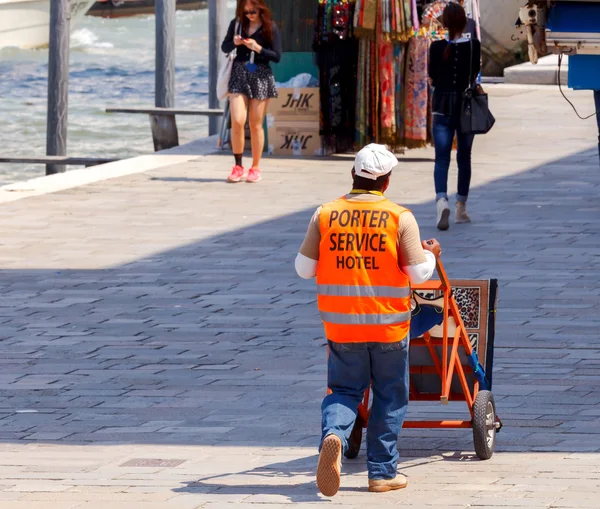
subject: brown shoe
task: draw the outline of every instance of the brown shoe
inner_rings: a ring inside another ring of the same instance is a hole
[[[457,202],[456,204],[455,217],[455,222],[458,224],[466,223],[470,223],[472,221],[471,220],[466,211],[466,204],[462,202]]]
[[[406,487],[408,483],[407,479],[403,475],[398,475],[393,479],[387,479],[377,480],[369,479],[369,485],[368,492],[386,492],[401,489]]]
[[[340,486],[342,454],[342,444],[339,438],[333,434],[329,434],[323,441],[318,461],[316,478],[318,488],[323,495],[330,497],[334,496],[338,491]]]

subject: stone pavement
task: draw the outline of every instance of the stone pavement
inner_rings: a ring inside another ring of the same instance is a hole
[[[319,496],[314,481],[321,401],[325,385],[325,347],[315,301],[314,282],[297,279],[292,262],[314,208],[348,190],[351,158],[342,156],[316,160],[266,160],[264,181],[255,186],[224,184],[230,158],[214,156],[0,205],[0,509],[283,508],[292,503],[301,508],[327,504],[333,507],[479,507],[596,508],[600,506],[600,316],[600,181],[594,121],[580,122],[554,88],[499,86],[490,89],[498,127],[475,142],[471,225],[453,225],[447,233],[433,230],[432,149],[408,152],[394,177],[389,197],[413,209],[426,238],[436,235],[443,245],[445,265],[451,277],[500,279],[493,393],[504,424],[493,459],[485,462],[474,459],[471,430],[404,430],[399,446],[402,459],[399,470],[409,477],[409,488],[398,493],[368,494],[364,454],[345,464],[342,491],[332,500]],[[411,417],[466,417],[466,405],[412,404]],[[578,108],[592,110],[590,94],[571,92]]]

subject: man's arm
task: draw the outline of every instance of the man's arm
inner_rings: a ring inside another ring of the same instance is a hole
[[[295,268],[298,275],[304,279],[310,279],[316,276],[319,254],[319,248],[321,237],[319,227],[319,219],[320,207],[314,214],[310,221],[306,235],[295,261]]]
[[[402,270],[408,277],[412,284],[420,284],[429,280],[432,276],[436,267],[436,258],[441,252],[439,245],[435,239],[430,240],[431,244],[421,241],[419,227],[412,213],[406,212],[400,215],[400,223],[398,233],[398,244],[399,264]]]

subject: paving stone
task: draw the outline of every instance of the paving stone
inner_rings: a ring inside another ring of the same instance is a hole
[[[326,383],[326,344],[317,311],[314,281],[299,280],[292,264],[314,208],[348,189],[351,160],[343,156],[315,161],[264,159],[265,178],[258,187],[228,186],[222,182],[229,160],[217,154],[139,174],[1,205],[0,306],[0,508],[180,508],[313,506],[325,499],[316,493],[314,474],[320,422],[319,410]],[[400,442],[400,470],[410,477],[409,489],[377,497],[377,507],[596,507],[600,486],[599,368],[600,243],[597,200],[600,189],[594,120],[579,122],[555,89],[500,87],[489,88],[498,122],[492,133],[476,139],[469,210],[474,222],[437,232],[431,179],[433,150],[429,148],[405,154],[387,195],[414,210],[423,238],[438,237],[444,249],[444,263],[452,278],[499,278],[500,289],[496,328],[494,386],[498,411],[505,424],[494,457],[485,463],[474,459],[471,430],[404,430]],[[342,491],[328,503],[345,508],[372,507],[374,497],[367,493],[364,447],[356,461],[345,463]],[[410,403],[409,418],[469,418],[466,406]],[[138,472],[119,466],[133,459],[186,460],[177,467]],[[579,107],[592,107],[590,93],[571,92]],[[526,118],[531,137],[514,128],[514,118]],[[451,192],[457,175],[453,164],[449,178]]]

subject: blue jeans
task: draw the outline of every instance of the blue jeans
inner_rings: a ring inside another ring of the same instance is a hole
[[[407,339],[393,343],[337,343],[329,342],[328,374],[328,387],[333,392],[324,398],[322,405],[322,441],[328,434],[334,434],[340,438],[344,453],[347,449],[348,442],[357,414],[358,407],[368,386],[372,383],[373,401],[367,429],[367,466],[369,479],[392,479],[396,477],[399,454],[397,450],[397,441],[406,413],[409,395],[409,367],[408,363],[409,343]]]
[[[474,139],[474,135],[463,135],[458,128],[458,121],[444,115],[433,114],[433,135],[435,150],[435,157],[434,178],[436,194],[436,200],[443,198],[448,199],[447,188],[448,174],[450,165],[452,146],[455,132],[457,135],[458,192],[456,197],[457,201],[465,203],[468,197],[471,177],[471,153]]]

